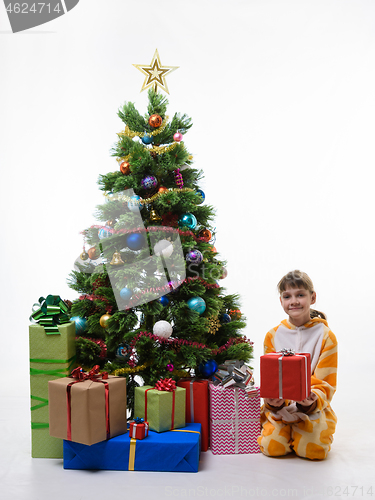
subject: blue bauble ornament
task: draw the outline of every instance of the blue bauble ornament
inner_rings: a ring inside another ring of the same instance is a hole
[[[120,292],[120,296],[124,301],[130,300],[131,297],[133,292],[132,290],[126,287],[124,287]]]
[[[122,343],[117,347],[115,357],[121,361],[126,361],[130,358],[131,352],[131,350],[128,344],[124,343]]]
[[[129,210],[135,213],[136,213],[141,209],[141,205],[140,203],[141,197],[137,195],[135,195],[131,197],[128,203],[128,206]]]
[[[187,304],[190,309],[195,311],[201,314],[205,311],[206,307],[206,304],[204,300],[200,297],[193,297],[187,301]]]
[[[98,235],[99,239],[103,239],[109,237],[111,233],[105,228],[101,228],[100,230],[99,228]]]
[[[221,316],[221,322],[223,323],[227,323],[231,322],[231,318],[229,314],[225,313]]]
[[[205,200],[205,193],[201,190],[197,190],[196,193],[200,195],[201,195],[202,199],[202,201],[197,204],[202,204]]]
[[[145,134],[142,138],[142,142],[147,145],[151,143],[153,139],[153,137]]]
[[[214,360],[209,360],[204,363],[199,364],[199,370],[203,376],[207,378],[211,376],[216,372],[218,368],[218,363]]]
[[[191,250],[186,256],[186,260],[188,263],[197,264],[201,263],[203,261],[203,257],[202,253],[198,250]]]
[[[139,250],[144,247],[145,243],[145,238],[143,234],[139,233],[132,233],[127,236],[126,243],[129,248],[134,251],[135,251]]]
[[[70,320],[75,322],[76,334],[79,335],[83,334],[85,332],[86,328],[87,320],[84,318],[77,316],[75,316],[71,318],[72,319]]]
[[[157,186],[158,182],[155,176],[146,176],[146,177],[142,179],[141,184],[143,188],[149,190],[154,188]]]
[[[164,307],[168,305],[169,303],[169,299],[164,295],[165,296],[161,296],[158,300]]]
[[[181,215],[178,221],[178,225],[181,227],[187,226],[189,229],[193,229],[195,228],[197,224],[197,220],[195,216],[193,214],[189,213],[186,213]]]

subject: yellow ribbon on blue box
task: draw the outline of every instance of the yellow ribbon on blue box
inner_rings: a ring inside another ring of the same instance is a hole
[[[183,428],[161,433],[150,431],[147,438],[139,440],[130,437],[128,433],[113,438],[90,446],[80,444],[64,440],[64,469],[116,470],[129,471],[136,470],[170,472],[198,472],[200,452],[200,439],[201,425],[197,423],[190,423]]]

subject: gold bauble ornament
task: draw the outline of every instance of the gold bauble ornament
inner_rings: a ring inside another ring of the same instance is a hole
[[[117,266],[123,265],[124,263],[124,261],[122,260],[120,252],[116,251],[117,252],[114,252],[112,259],[110,263],[110,265]]]
[[[104,327],[102,328],[107,328],[109,319],[111,318],[111,315],[107,313],[103,315],[102,315],[99,322],[100,322],[100,326]]]
[[[87,260],[89,257],[88,253],[85,251],[83,251],[80,255],[80,259],[83,261]]]
[[[106,226],[113,228],[115,223],[115,220],[109,220],[106,222]]]

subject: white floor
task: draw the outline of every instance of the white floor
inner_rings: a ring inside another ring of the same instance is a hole
[[[0,447],[0,500],[67,500],[142,499],[218,498],[222,499],[251,498],[296,498],[300,499],[357,498],[370,499],[375,493],[374,467],[375,463],[375,433],[367,434],[373,417],[362,417],[360,426],[354,424],[356,419],[343,408],[339,409],[339,423],[332,449],[328,458],[321,462],[313,462],[293,456],[277,459],[270,459],[260,454],[230,456],[213,456],[210,451],[201,454],[200,469],[198,473],[166,473],[62,470],[62,460],[32,459],[30,455],[30,426],[28,400],[22,397],[1,398],[0,424],[1,428]]]

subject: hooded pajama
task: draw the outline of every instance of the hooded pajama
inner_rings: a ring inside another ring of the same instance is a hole
[[[275,413],[263,406],[261,414],[262,429],[258,441],[262,452],[269,456],[282,456],[294,451],[299,456],[311,459],[325,459],[333,441],[337,418],[330,405],[331,400],[336,389],[337,361],[337,341],[335,336],[329,328],[327,322],[320,318],[315,318],[298,328],[285,319],[280,325],[267,333],[264,343],[264,353],[278,352],[283,348],[290,348],[297,352],[310,352],[311,358],[311,390],[317,397],[317,405],[314,411],[308,415],[298,411],[294,402],[286,401],[287,406]]]

